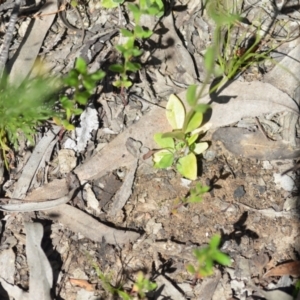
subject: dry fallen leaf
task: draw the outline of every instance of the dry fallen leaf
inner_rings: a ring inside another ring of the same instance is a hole
[[[292,159],[300,156],[300,149],[293,149],[283,142],[281,141],[271,141],[266,138],[260,131],[252,132],[242,128],[230,127],[225,128],[219,128],[213,135],[213,139],[217,141],[221,141],[223,143],[227,150],[234,154],[257,159],[262,160],[288,159]]]
[[[290,262],[279,265],[267,272],[263,277],[280,276],[287,275],[292,276],[296,276],[294,277],[300,276],[300,261],[292,261],[294,262]]]
[[[87,281],[88,280],[80,279],[70,278],[69,280],[71,284],[79,287],[83,288],[88,291],[93,291],[95,290],[94,286]]]

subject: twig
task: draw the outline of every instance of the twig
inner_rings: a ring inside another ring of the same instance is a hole
[[[44,16],[52,15],[54,14],[58,14],[58,13],[63,11],[66,10],[66,6],[63,4],[62,4],[59,9],[53,12],[46,13],[42,14],[39,12],[38,12],[31,16],[31,18],[37,18],[41,19]]]
[[[267,134],[265,130],[261,124],[258,118],[259,117],[255,117],[255,120],[258,127],[263,134],[266,139],[268,140],[272,140]]]

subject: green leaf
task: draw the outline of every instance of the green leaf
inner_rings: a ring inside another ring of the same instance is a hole
[[[156,168],[167,168],[173,165],[174,157],[173,153],[167,150],[163,149],[163,150],[158,151],[153,154],[153,160],[155,169]]]
[[[190,203],[198,203],[202,201],[203,200],[201,196],[199,195],[193,195],[189,197],[187,202]]]
[[[152,34],[153,32],[151,30],[147,29],[143,29],[141,26],[137,25],[136,25],[134,29],[135,33],[135,35],[139,38],[149,38]]]
[[[135,63],[128,61],[127,63],[126,61],[125,67],[128,71],[135,72],[141,69],[141,65],[139,63]]]
[[[110,70],[117,73],[122,73],[124,72],[124,68],[123,65],[119,64],[114,64],[109,66],[109,70]]]
[[[128,80],[122,80],[121,83],[122,81],[122,86],[126,88],[129,88],[132,84],[132,82]]]
[[[134,17],[136,23],[139,23],[140,18],[142,14],[142,13],[138,6],[134,4],[128,3],[127,8],[128,6],[128,8],[132,13]]]
[[[168,121],[174,130],[175,129],[180,129],[183,127],[185,119],[185,110],[183,105],[179,98],[173,94],[171,94],[168,101],[166,108],[166,116]]]
[[[147,9],[147,14],[151,15],[158,16],[158,17],[163,15],[163,14],[160,9],[160,8],[156,6],[152,6]]]
[[[213,257],[215,261],[224,266],[229,266],[231,265],[231,261],[230,257],[227,257],[229,256],[219,251],[217,252],[219,253],[215,253],[214,257]]]
[[[197,177],[197,162],[196,157],[193,153],[189,153],[188,155],[183,157],[179,159],[177,165],[176,163],[176,167],[179,173],[188,179],[193,180],[195,180]]]
[[[82,105],[85,105],[87,102],[90,95],[90,93],[86,91],[82,91],[84,92],[79,92],[75,94],[75,96],[76,102],[77,102]]]
[[[121,80],[117,80],[113,82],[113,86],[118,87],[116,88],[121,88],[122,86],[122,81]]]
[[[81,74],[86,74],[87,72],[87,65],[84,59],[80,57],[78,58],[77,59],[75,65],[75,69]]]
[[[153,33],[153,31],[149,29],[144,29],[143,33],[143,37],[142,38],[146,39],[151,37]]]
[[[100,70],[96,72],[95,72],[90,75],[91,79],[95,80],[93,81],[98,81],[103,79],[105,77],[106,73],[104,71]]]
[[[132,300],[132,297],[125,292],[123,291],[117,290],[118,296],[119,296],[124,300]]]
[[[215,249],[217,249],[218,248],[221,241],[221,239],[220,235],[214,235],[211,239],[209,243],[210,248]]]
[[[73,101],[68,98],[67,96],[63,96],[60,98],[60,102],[63,108],[65,109],[69,108],[69,109],[73,107],[74,105]]]
[[[73,8],[76,8],[78,5],[78,1],[76,0],[72,0],[70,3]]]
[[[163,1],[159,0],[154,0],[155,4],[159,7],[160,11],[162,11],[163,13],[164,5]]]
[[[202,142],[200,143],[196,143],[195,145],[195,149],[194,147],[193,152],[197,154],[198,155],[202,153],[206,150],[207,150],[209,146],[207,142]]]
[[[209,74],[213,73],[213,71],[215,63],[215,55],[216,57],[215,51],[216,53],[215,47],[211,46],[209,47],[208,47],[204,56],[204,65],[206,69]]]
[[[190,265],[186,265],[188,266],[186,267],[188,272],[192,274],[195,274],[196,272],[196,271],[193,265],[189,264]]]
[[[185,133],[187,133],[191,132],[199,127],[200,127],[201,124],[203,120],[203,114],[195,111],[191,116],[189,120],[187,120],[188,124],[187,125],[187,129],[186,127]]]
[[[188,138],[187,141],[189,146],[193,144],[197,139],[199,135],[200,134],[194,134]]]
[[[62,121],[62,125],[65,129],[70,131],[75,129],[74,125],[70,124],[68,120],[62,120],[61,123]]]
[[[101,3],[103,7],[109,9],[113,8],[118,7],[119,3],[113,0],[102,0]],[[124,2],[123,0],[122,4]]]
[[[185,134],[181,131],[174,131],[172,132],[168,132],[163,134],[162,137],[164,138],[169,137],[173,139],[183,140],[181,141],[185,140]]]
[[[116,45],[115,48],[116,50],[123,54],[128,50],[122,45]]]
[[[204,104],[199,104],[195,106],[194,109],[196,112],[204,114],[210,107],[210,105]]]
[[[134,35],[132,32],[126,29],[120,29],[121,32],[124,37],[133,37]]]
[[[74,109],[73,108],[72,113],[75,115],[79,115],[84,111],[82,109],[78,108]]]
[[[73,71],[72,69],[64,79],[64,83],[67,85],[71,87],[78,87],[79,83],[79,78],[78,80],[79,72],[77,70],[73,69]]]
[[[192,107],[196,105],[198,99],[197,98],[196,92],[197,90],[197,85],[190,85],[187,90],[186,95],[186,99],[189,105]]]
[[[163,137],[163,134],[161,133],[156,133],[154,136],[154,141],[162,148],[167,148],[174,149],[174,147],[175,147],[173,138],[169,137]]]
[[[95,87],[95,81],[89,77],[88,77],[84,79],[83,79],[82,83],[85,89],[91,94],[93,90]]]
[[[135,34],[138,38],[142,38],[143,36],[143,32],[144,32],[143,28],[139,25],[136,25],[134,29]]]
[[[140,56],[143,52],[144,51],[140,49],[135,47],[136,48],[132,49],[131,54],[133,57],[136,57]]]

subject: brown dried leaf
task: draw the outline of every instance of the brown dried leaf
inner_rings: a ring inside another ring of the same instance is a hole
[[[88,280],[80,279],[70,278],[69,280],[72,285],[78,286],[85,289],[85,290],[89,291],[93,291],[95,290],[94,286],[87,281]]]
[[[264,277],[279,276],[287,275],[294,276],[300,276],[300,261],[292,261],[294,262],[290,262],[282,264],[272,269],[265,274]]]

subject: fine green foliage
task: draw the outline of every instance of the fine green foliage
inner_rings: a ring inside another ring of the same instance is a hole
[[[34,142],[33,137],[36,132],[37,127],[47,120],[58,115],[54,110],[55,100],[55,95],[61,87],[59,81],[55,79],[38,77],[34,79],[25,79],[20,86],[2,84],[0,87],[1,92],[0,97],[0,146],[6,167],[8,168],[8,163],[6,159],[6,154],[10,149],[11,147],[18,148],[18,146],[20,135],[22,135],[32,143]]]
[[[200,126],[203,120],[203,115],[209,106],[204,104],[197,104],[196,86],[194,84],[188,88],[186,96],[188,104],[191,108],[190,111],[186,113],[184,106],[179,98],[174,95],[171,95],[167,104],[166,111],[166,116],[173,129],[171,132],[163,133],[158,133],[154,135],[154,139],[161,149],[153,154],[154,167],[159,168],[167,168],[173,166],[175,166],[179,173],[188,179],[195,180],[197,176],[197,162],[196,155],[200,154],[208,148],[208,143],[204,142],[197,142],[199,136],[203,131]]]
[[[76,60],[75,68],[70,71],[64,80],[64,84],[68,87],[74,88],[73,98],[71,100],[67,95],[63,95],[59,98],[62,109],[62,113],[60,117],[54,117],[54,120],[58,126],[59,125],[63,126],[66,130],[73,130],[75,126],[70,123],[71,116],[80,115],[83,111],[82,109],[77,107],[77,105],[86,105],[90,96],[92,95],[97,82],[104,78],[105,72],[100,70],[90,74],[88,73],[87,66],[86,62],[81,57]]]
[[[262,41],[263,36],[259,35],[260,29],[259,27],[250,26],[241,36],[238,36],[239,32],[239,25],[242,20],[239,14],[235,14],[230,8],[220,5],[220,1],[209,1],[207,8],[208,14],[216,24],[216,28],[214,33],[217,55],[217,63],[215,66],[214,72],[216,76],[223,75],[228,80],[232,79],[240,72],[246,69],[250,66],[268,58],[268,53],[262,52],[257,52],[258,48]],[[230,44],[234,39],[234,45]]]
[[[12,147],[18,149],[20,134],[33,144],[34,142],[33,138],[38,126],[43,125],[47,120],[52,119],[59,125],[63,126],[66,130],[71,130],[75,128],[70,122],[72,115],[78,115],[82,113],[82,109],[78,108],[77,105],[85,105],[92,94],[97,81],[101,80],[106,75],[102,70],[88,75],[87,66],[84,60],[80,58],[76,61],[75,69],[74,67],[63,81],[49,77],[39,77],[32,79],[26,79],[18,86],[6,84],[7,80],[2,80],[0,88],[1,92],[0,99],[0,149],[6,166],[8,169],[8,163],[6,158],[6,154]],[[57,104],[57,95],[63,87],[63,83],[67,87],[74,88],[74,94],[72,99],[62,94]],[[60,107],[59,111],[57,108],[58,103]]]
[[[206,186],[204,186],[200,183],[196,183],[195,187],[191,189],[188,196],[186,197],[181,198],[177,199],[175,207],[172,210],[172,214],[176,214],[179,207],[180,207],[183,205],[190,204],[199,203],[203,201],[203,197],[202,196],[209,191],[210,187]]]
[[[207,14],[215,23],[212,45],[207,48],[204,58],[204,63],[209,75],[206,82],[209,80],[209,76],[213,75],[222,79],[210,90],[210,94],[225,85],[228,81],[233,79],[250,67],[268,60],[275,64],[281,66],[269,54],[281,45],[289,40],[291,32],[287,29],[288,33],[286,39],[276,43],[269,38],[273,33],[271,32],[277,23],[275,20],[273,27],[269,29],[269,33],[261,29],[264,18],[258,15],[255,21],[250,24],[246,23],[241,16],[241,12],[235,7],[238,2],[232,1],[208,0],[206,4]],[[286,71],[298,80],[295,75],[290,72],[287,68],[281,67]]]
[[[219,250],[219,246],[222,238],[218,235],[214,235],[211,239],[208,246],[204,248],[200,249],[194,249],[193,253],[197,260],[197,267],[190,264],[187,266],[187,270],[197,278],[202,278],[213,274],[213,270],[214,262],[224,266],[230,266],[231,262],[230,258]]]
[[[242,19],[239,15],[225,9],[220,0],[214,1],[208,0],[206,4],[207,13],[211,19],[215,22],[215,26],[212,43],[207,49],[204,58],[204,63],[208,73],[206,79],[205,84],[207,84],[211,75],[220,76],[224,76],[223,80],[213,87],[211,93],[226,83],[228,80],[233,78],[240,69],[245,64],[245,60],[249,61],[248,53],[239,57],[237,54],[237,48],[231,49],[230,42],[230,33],[234,25]],[[226,30],[228,33],[226,39],[225,35]],[[238,47],[238,42],[235,46]],[[249,49],[251,52],[253,49]]]
[[[114,64],[110,66],[110,70],[120,74],[119,79],[114,82],[113,85],[121,89],[128,88],[133,84],[128,76],[129,72],[135,72],[141,69],[141,65],[135,60],[144,52],[141,48],[137,46],[136,41],[139,39],[146,39],[150,37],[153,33],[151,30],[143,28],[143,27],[140,23],[142,15],[153,15],[159,17],[163,15],[164,10],[164,6],[162,0],[139,0],[139,4],[128,3],[127,7],[132,14],[134,19],[135,25],[133,30],[121,29],[121,32],[124,37],[126,37],[126,42],[122,44],[116,46],[117,51],[121,53],[123,57],[123,63]],[[118,0],[109,0],[101,4],[104,6],[109,2],[108,6],[119,5]]]

